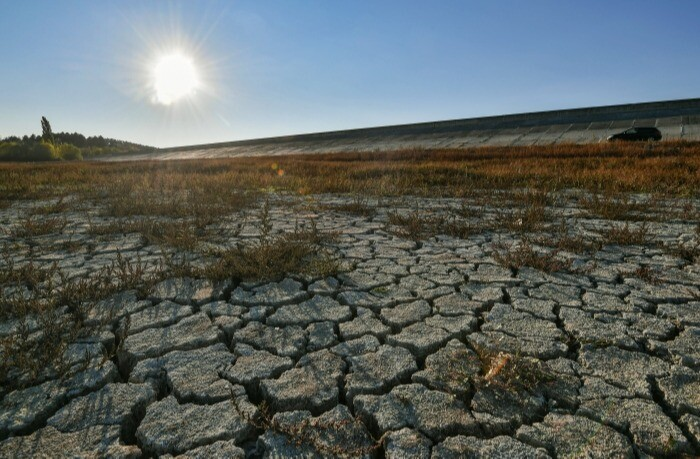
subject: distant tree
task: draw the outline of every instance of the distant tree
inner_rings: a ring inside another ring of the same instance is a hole
[[[42,116],[41,120],[42,132],[42,139],[47,142],[54,143],[54,139],[52,130],[49,121],[45,118],[47,117]]]
[[[77,133],[57,132],[59,133],[53,133],[53,137],[57,143],[66,143],[81,147],[85,146],[86,137],[81,134]]]
[[[89,158],[107,154],[124,154],[148,151],[153,151],[152,147],[124,141],[98,136],[87,137],[79,133],[58,132],[54,133],[46,117],[41,117],[42,135],[31,134],[22,136],[10,136],[0,140],[0,161],[29,161],[70,160],[79,160],[85,157]]]

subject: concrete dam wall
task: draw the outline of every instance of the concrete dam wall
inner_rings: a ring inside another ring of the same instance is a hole
[[[162,149],[146,155],[130,155],[126,157],[114,157],[109,159],[174,159],[321,153],[356,151],[377,151],[407,148],[453,148],[483,146],[519,146],[570,143],[583,144],[603,141],[610,135],[632,127],[657,127],[661,132],[664,140],[700,140],[700,98],[679,100],[571,109],[421,123],[326,132]]]

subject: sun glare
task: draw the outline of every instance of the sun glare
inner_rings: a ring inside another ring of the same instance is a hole
[[[161,56],[155,64],[153,68],[153,87],[155,91],[154,99],[157,104],[170,105],[190,96],[194,95],[200,84],[199,76],[196,68],[191,58],[179,52],[174,52],[170,54]]]

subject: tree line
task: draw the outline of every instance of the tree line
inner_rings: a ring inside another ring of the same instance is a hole
[[[62,132],[54,133],[47,118],[41,117],[42,135],[10,136],[0,139],[0,161],[43,161],[66,160],[79,160],[104,155],[142,152],[152,150],[154,148],[135,143],[98,136],[86,136],[76,132],[72,133]]]

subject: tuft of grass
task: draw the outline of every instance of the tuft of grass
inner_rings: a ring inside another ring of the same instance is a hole
[[[503,352],[498,352],[482,349],[475,349],[482,363],[483,374],[474,379],[475,385],[493,385],[511,391],[532,391],[557,378],[552,374],[540,360],[520,355]]]
[[[471,203],[467,199],[463,199],[460,204],[459,208],[454,211],[460,217],[467,219],[480,219],[480,220],[484,218],[484,207],[487,202],[479,202],[482,200],[477,198],[476,202]]]
[[[327,251],[319,251],[319,247],[309,242],[304,237],[300,238],[292,234],[273,237],[265,241],[261,241],[248,246],[241,246],[218,253],[218,260],[206,268],[203,273],[207,277],[214,280],[236,279],[243,280],[272,280],[281,278],[289,274],[307,274],[321,276],[332,275],[339,269],[339,265]]]
[[[569,226],[565,220],[561,220],[559,224],[555,228],[553,233],[532,239],[534,243],[541,246],[553,248],[558,251],[566,251],[579,254],[592,253],[600,250],[601,244],[593,240],[582,235],[572,235]],[[573,226],[576,226],[575,221]]]
[[[204,269],[203,274],[207,277],[214,280],[236,279],[241,280],[269,280],[278,279],[290,274],[305,274],[322,277],[334,274],[341,268],[339,263],[323,246],[332,240],[335,235],[319,231],[314,221],[307,227],[296,227],[293,232],[276,235],[272,233],[272,226],[269,201],[266,201],[261,209],[258,223],[260,231],[258,241],[249,245],[240,244],[233,248],[216,253],[217,260]]]
[[[612,245],[645,245],[651,242],[648,225],[644,223],[636,228],[631,227],[627,222],[623,225],[611,225],[601,233],[603,245],[609,244]]]
[[[475,232],[475,228],[467,222],[459,219],[454,215],[445,216],[443,215],[423,215],[416,211],[404,215],[397,212],[390,212],[388,215],[388,232],[400,237],[416,241],[424,240],[437,235],[445,235],[458,238],[465,239]]]
[[[600,217],[609,220],[639,220],[644,218],[648,218],[658,210],[658,203],[656,198],[652,198],[644,201],[633,201],[628,195],[624,195],[609,190],[602,194],[595,193],[588,197],[585,197],[579,200],[579,205],[591,215]]]
[[[650,284],[655,285],[660,285],[662,282],[659,276],[658,272],[646,265],[641,266],[631,273],[626,273],[632,275]]]
[[[84,278],[70,278],[54,266],[47,272],[33,267],[34,278],[43,280],[42,285],[26,290],[20,288],[13,294],[0,296],[0,313],[2,318],[15,320],[18,325],[16,332],[0,339],[0,385],[11,388],[36,383],[40,377],[48,371],[58,376],[64,375],[69,369],[60,361],[64,351],[77,337],[92,332],[85,324],[85,319],[96,303],[119,291],[137,289],[143,294],[168,274],[158,266],[152,269],[138,257],[136,261],[128,261],[118,252],[112,264]],[[19,276],[29,268],[21,267],[10,275],[4,275],[13,282],[15,287],[32,287],[38,280],[29,282],[26,278],[19,280]],[[29,318],[38,322],[41,333],[30,333]]]
[[[25,287],[31,290],[37,289],[41,284],[45,283],[54,277],[58,273],[58,268],[56,263],[47,266],[43,266],[31,260],[25,263],[20,264],[14,263],[6,244],[3,249],[3,258],[0,267],[0,285]],[[4,312],[0,310],[0,317]]]
[[[539,231],[543,228],[547,218],[545,208],[542,202],[534,201],[525,204],[524,206],[516,208],[514,211],[508,212],[502,210],[497,213],[496,218],[496,226],[520,233],[527,233]]]
[[[150,266],[148,262],[142,261],[141,257],[137,254],[136,260],[132,261],[123,257],[119,251],[118,251],[115,259],[109,268],[108,274],[112,279],[112,284],[111,288],[115,291],[132,290],[136,290],[145,295],[147,291],[159,281],[170,275],[160,262]]]
[[[233,177],[216,174],[209,174],[205,171],[189,171],[176,169],[167,171],[154,177],[147,177],[144,172],[130,170],[117,175],[120,180],[102,188],[101,192],[93,196],[104,201],[105,214],[114,217],[132,217],[137,216],[183,218],[194,219],[196,226],[202,227],[217,221],[224,215],[243,210],[257,201],[257,193],[253,190],[236,187],[236,182],[228,183]]]
[[[71,278],[59,269],[55,263],[44,267],[39,266],[31,262],[19,266],[5,262],[0,270],[0,279],[5,286],[14,288],[15,294],[0,296],[0,317],[6,318],[19,317],[35,314],[65,306],[70,311],[84,311],[85,305],[101,300],[118,291],[136,289],[146,290],[163,276],[164,271],[160,266],[150,267],[137,256],[136,261],[128,261],[118,251],[116,257],[111,264],[91,274],[87,277]]]
[[[121,219],[100,225],[90,225],[88,232],[94,235],[105,235],[135,233],[139,233],[147,244],[160,245],[164,244],[176,248],[186,250],[193,250],[198,244],[202,230],[195,227],[195,223],[185,219],[170,220],[166,221],[154,218],[129,218],[127,219]]]
[[[692,264],[700,261],[700,239],[695,241],[683,243],[679,243],[675,245],[668,245],[664,246],[665,251],[669,254],[682,259]]]
[[[31,333],[26,318],[21,318],[18,323],[18,331],[0,339],[0,355],[4,358],[0,359],[0,385],[12,389],[30,385],[38,379],[41,374],[52,373],[61,376],[69,370],[62,358],[68,344],[78,336],[79,330],[75,323],[59,313],[57,309],[48,308],[42,310],[40,314],[34,314],[42,333]],[[33,300],[24,298],[24,301],[30,302]]]
[[[342,212],[365,217],[373,217],[376,213],[376,209],[368,204],[368,201],[366,197],[359,196],[355,196],[352,201],[347,203],[335,205],[330,207],[331,210]]]
[[[41,216],[35,217],[28,215],[17,223],[12,232],[12,236],[22,238],[29,238],[62,232],[67,225],[67,219],[63,217],[45,217]]]
[[[525,241],[509,246],[495,244],[493,247],[493,258],[500,264],[505,267],[516,270],[526,266],[548,273],[564,271],[568,270],[571,266],[571,262],[563,261],[557,257],[559,251],[555,249],[550,251],[540,250],[535,250],[529,242]]]
[[[665,245],[664,248],[667,253],[685,260],[689,263],[693,263],[700,262],[700,222],[698,222],[695,227],[695,239],[684,243],[678,243],[674,245]]]
[[[350,421],[335,421],[321,422],[317,419],[307,420],[294,423],[282,423],[275,420],[273,412],[264,400],[253,414],[238,403],[232,390],[230,399],[234,410],[237,414],[262,431],[273,431],[286,437],[290,444],[308,447],[323,457],[351,458],[364,457],[373,457],[384,441],[386,434],[378,439],[364,437],[362,433],[367,430],[359,419],[354,419]],[[341,444],[329,443],[324,437],[332,437],[341,436],[344,440]]]
[[[389,229],[389,232],[401,237],[417,241],[433,236],[434,234],[431,230],[435,226],[434,222],[437,217],[422,216],[416,210],[407,215],[403,215],[396,212],[392,212],[388,214],[388,224],[398,228]]]
[[[205,277],[208,275],[201,265],[196,263],[195,257],[188,253],[168,253],[162,250],[161,255],[161,265],[164,271],[171,277],[190,277],[192,278]]]
[[[508,196],[513,203],[518,207],[529,207],[534,206],[543,208],[553,203],[553,196],[547,190],[537,189],[529,189],[518,190],[508,193]]]
[[[71,236],[70,240],[64,241],[57,245],[57,249],[70,253],[75,253],[80,251],[84,249],[89,251],[89,245],[81,241],[74,241]]]
[[[65,212],[70,209],[70,204],[65,198],[65,196],[60,196],[58,199],[46,204],[39,206],[33,207],[29,210],[30,215],[44,215],[59,214]]]

